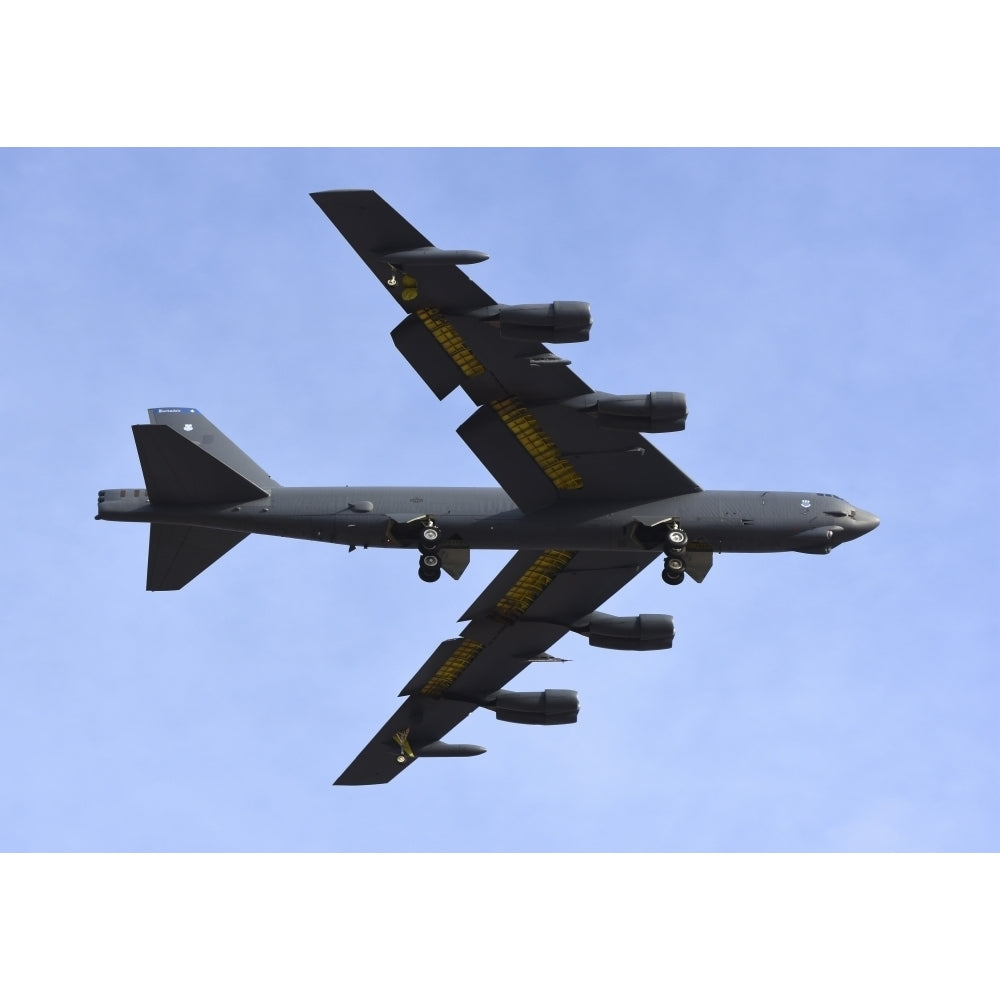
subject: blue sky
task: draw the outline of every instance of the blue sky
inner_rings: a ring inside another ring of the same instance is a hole
[[[1000,157],[994,150],[614,150],[24,151],[0,150],[2,395],[8,502],[3,560],[0,845],[5,851],[630,852],[996,851],[1000,831],[996,651],[996,402]],[[679,630],[671,652],[630,654],[593,649],[571,634],[553,650],[571,662],[528,668],[520,687],[576,687],[583,707],[576,727],[517,727],[476,712],[454,735],[489,748],[480,759],[423,762],[386,787],[334,788],[330,784],[395,708],[397,691],[441,641],[459,633],[455,621],[507,558],[478,552],[461,582],[419,583],[410,556],[252,537],[179,593],[145,593],[146,528],[93,521],[97,489],[143,484],[130,430],[152,405],[195,405],[285,485],[492,483],[453,431],[470,411],[462,393],[439,404],[390,343],[399,311],[307,196],[334,187],[373,187],[438,245],[484,249],[492,258],[469,271],[500,302],[588,299],[596,317],[590,342],[562,350],[589,384],[612,392],[684,391],[689,399],[688,430],[654,440],[703,487],[837,492],[882,517],[878,531],[829,555],[720,556],[705,584],[666,589],[652,568],[604,606],[610,613],[671,612]]]

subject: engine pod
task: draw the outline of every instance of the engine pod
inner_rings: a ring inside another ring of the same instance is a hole
[[[514,305],[498,304],[476,310],[469,314],[475,318],[499,328],[500,336],[507,340],[531,342],[562,343],[582,342],[588,340],[592,323],[592,317],[589,303],[578,301],[556,301],[551,303]]]
[[[675,632],[673,616],[660,614],[644,614],[633,617],[620,617],[596,612],[571,627],[574,632],[587,636],[590,645],[601,648],[634,651],[662,650],[671,648]]]
[[[579,409],[594,416],[599,426],[607,428],[654,433],[684,430],[688,413],[685,393],[676,392],[653,392],[645,394],[619,395],[595,392],[566,401],[565,405]]]
[[[495,712],[498,720],[520,724],[553,725],[576,723],[579,710],[579,699],[576,691],[556,689],[539,692],[516,692],[505,690],[497,691],[482,702],[482,706]]]

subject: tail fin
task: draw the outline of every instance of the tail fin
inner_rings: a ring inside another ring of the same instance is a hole
[[[278,483],[199,412],[190,408],[160,408],[149,410],[151,424],[134,426],[133,431],[150,503],[164,505],[196,505],[245,502],[266,497]],[[146,589],[151,591],[180,589],[246,537],[245,532],[176,524],[152,523],[150,533]]]
[[[237,502],[263,498],[278,484],[258,465],[194,408],[159,408],[149,410],[151,424],[134,426],[133,431],[150,501],[162,504],[207,504]]]

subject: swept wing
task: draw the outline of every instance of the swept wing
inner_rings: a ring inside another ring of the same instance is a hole
[[[587,303],[554,303],[549,306],[501,307],[456,265],[485,259],[484,253],[438,249],[373,191],[328,191],[311,196],[408,316],[391,334],[398,349],[440,399],[460,386],[478,408],[457,431],[520,509],[530,513],[559,501],[627,501],[697,492],[700,488],[637,432],[600,427],[592,413],[598,395],[541,342],[572,336],[574,326],[590,328]]]
[[[529,513],[559,502],[637,501],[696,492],[701,488],[636,431],[601,426],[593,417],[599,396],[544,344],[586,339],[591,319],[586,302],[510,307],[497,303],[457,266],[486,260],[485,253],[437,248],[372,190],[318,192],[311,196],[407,315],[391,334],[398,349],[439,399],[461,387],[477,408],[457,431],[520,509]],[[518,552],[465,614],[468,624],[459,637],[442,643],[400,693],[406,700],[337,780],[340,785],[387,783],[420,756],[463,756],[482,752],[482,747],[445,745],[441,738],[479,706],[501,711],[504,686],[530,663],[547,659],[547,650],[571,629],[585,632],[595,610],[658,556],[650,552],[595,553],[552,549]],[[567,708],[570,692],[541,692],[530,721],[545,721],[545,696],[553,695],[554,713]]]
[[[658,553],[640,552],[612,553],[574,552],[563,550],[524,551],[514,556],[462,617],[468,624],[459,637],[442,643],[400,693],[406,700],[336,781],[338,785],[387,783],[420,756],[464,756],[481,751],[481,747],[441,747],[441,739],[477,707],[491,707],[491,698],[532,662],[545,661],[548,649],[571,629],[586,630],[590,614],[657,557]]]

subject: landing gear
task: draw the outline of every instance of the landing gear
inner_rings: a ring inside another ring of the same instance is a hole
[[[436,582],[441,577],[441,562],[438,553],[441,531],[432,521],[428,521],[421,530],[418,540],[418,547],[421,554],[418,571],[418,576],[422,581],[430,583]]]
[[[426,554],[421,556],[418,572],[419,577],[422,581],[431,583],[436,581],[440,578],[441,572],[440,558],[435,554]]]
[[[676,586],[683,582],[685,570],[685,557],[688,538],[688,534],[675,523],[667,533],[664,548],[665,557],[662,578],[666,584]]]
[[[668,532],[666,540],[666,551],[670,551],[675,549],[683,551],[686,546],[688,541],[688,537],[686,533],[678,527],[676,527]]]
[[[399,752],[396,758],[397,763],[401,765],[407,762],[408,759],[415,759],[415,754],[409,743],[410,728],[393,733],[393,739],[399,748]]]

